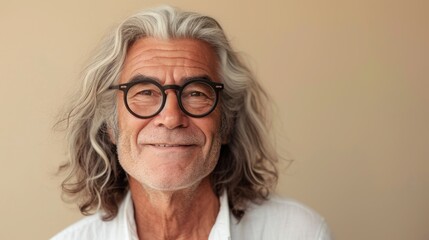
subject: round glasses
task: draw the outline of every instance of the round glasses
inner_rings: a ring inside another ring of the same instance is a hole
[[[180,109],[186,114],[192,117],[199,118],[206,116],[214,110],[218,102],[219,97],[219,93],[224,87],[222,83],[215,83],[206,78],[202,77],[203,78],[194,78],[181,86],[177,85],[165,85],[163,86],[158,82],[152,79],[147,78],[134,80],[128,83],[112,86],[108,89],[117,89],[124,92],[124,102],[126,107],[131,114],[138,118],[150,118],[161,112],[165,105],[167,96],[166,90],[171,89],[175,90]]]

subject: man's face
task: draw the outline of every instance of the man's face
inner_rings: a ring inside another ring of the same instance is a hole
[[[123,103],[123,92],[118,93],[118,120],[119,134],[117,142],[119,162],[129,176],[149,188],[166,191],[176,190],[194,186],[211,173],[217,162],[221,146],[220,125],[220,105],[210,114],[202,118],[192,118],[183,113],[179,107],[175,91],[170,89],[166,91],[167,95],[166,103],[162,111],[157,115],[148,119],[139,119],[130,114]],[[142,38],[135,42],[128,52],[120,78],[120,83],[127,83],[136,76],[141,75],[155,79],[162,85],[167,85],[171,84],[182,85],[184,80],[193,77],[207,76],[215,82],[219,82],[217,71],[218,63],[214,50],[206,43],[201,41],[188,39],[162,40],[151,38]]]

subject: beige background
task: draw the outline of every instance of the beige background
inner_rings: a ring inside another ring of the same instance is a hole
[[[278,193],[298,199],[312,207],[326,217],[337,239],[357,240],[366,239],[404,239],[429,240],[429,45],[429,1],[374,1],[370,0],[356,1],[283,0],[271,1],[203,1],[169,1],[173,5],[202,12],[217,18],[223,25],[236,49],[245,53],[250,64],[272,96],[277,108],[275,124],[279,150],[295,161],[287,171],[283,164]],[[139,9],[160,4],[160,1],[82,1],[10,1],[0,0],[0,132],[1,170],[0,239],[46,239],[81,217],[74,206],[61,203],[59,187],[60,179],[54,175],[57,165],[64,160],[63,136],[51,130],[56,114],[77,84],[76,79],[87,57],[105,32],[124,18]]]

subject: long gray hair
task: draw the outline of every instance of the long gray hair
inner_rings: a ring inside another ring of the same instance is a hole
[[[64,124],[68,146],[68,161],[60,167],[60,171],[67,171],[67,177],[62,183],[63,193],[77,201],[81,212],[86,215],[98,210],[104,210],[104,220],[113,219],[117,214],[119,205],[128,191],[127,175],[118,163],[116,147],[109,138],[109,131],[117,131],[117,117],[115,91],[108,91],[109,86],[117,83],[127,51],[138,38],[151,37],[162,39],[189,38],[202,40],[210,44],[216,52],[219,59],[220,67],[219,77],[225,85],[221,98],[221,134],[230,141],[221,147],[220,157],[211,177],[213,188],[217,196],[227,190],[229,204],[235,217],[239,219],[244,215],[247,201],[259,202],[267,198],[277,182],[278,175],[276,165],[278,158],[268,134],[269,123],[266,113],[268,97],[250,71],[232,49],[222,29],[215,19],[192,12],[184,12],[168,6],[140,12],[126,19],[101,44],[90,61],[82,76],[83,84],[58,124]]]

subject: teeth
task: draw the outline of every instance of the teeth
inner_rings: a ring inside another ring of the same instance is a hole
[[[179,145],[175,145],[163,144],[158,144],[155,146],[162,147],[174,147]]]

